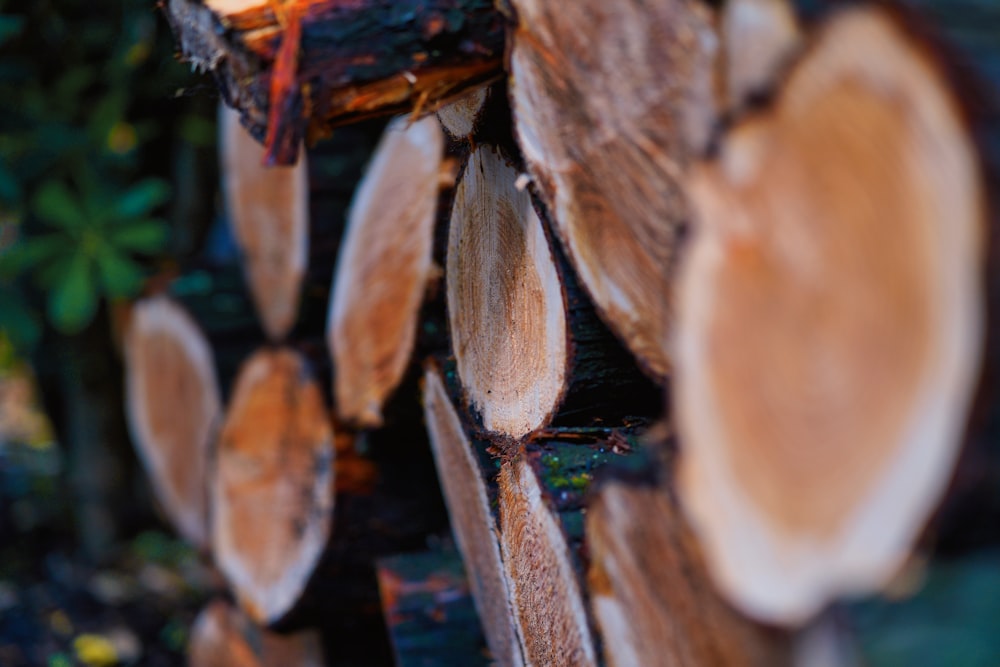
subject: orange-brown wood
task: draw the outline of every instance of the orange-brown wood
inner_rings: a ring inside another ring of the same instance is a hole
[[[451,521],[452,530],[467,571],[471,590],[492,657],[501,665],[518,666],[523,664],[515,620],[510,598],[510,587],[502,562],[495,521],[490,508],[490,500],[481,468],[455,408],[450,399],[439,371],[429,367],[424,376],[424,412],[438,473]]]
[[[565,294],[542,226],[527,191],[517,189],[518,174],[493,147],[480,146],[472,153],[456,189],[448,238],[446,289],[451,337],[458,371],[465,392],[487,430],[519,437],[549,422],[566,389],[569,358]]]
[[[766,620],[799,624],[837,595],[871,590],[885,584],[907,556],[912,543],[943,492],[960,446],[980,361],[983,329],[984,194],[975,146],[948,84],[932,58],[908,32],[880,9],[857,9],[836,14],[816,36],[787,79],[773,107],[737,125],[723,140],[718,160],[701,165],[690,184],[699,219],[679,290],[676,402],[683,453],[681,491],[704,544],[711,572],[728,596],[744,610]]]
[[[352,202],[345,239],[341,245],[329,309],[327,340],[335,366],[334,390],[338,417],[361,427],[376,427],[382,423],[382,406],[401,380],[409,364],[415,342],[418,316],[428,280],[433,272],[432,248],[445,136],[436,120],[431,117],[413,123],[401,117],[389,125]]]
[[[606,321],[655,378],[664,378],[671,366],[666,344],[672,325],[671,279],[675,269],[679,231],[690,215],[681,182],[692,149],[704,144],[714,111],[712,73],[717,40],[703,7],[690,0],[673,0],[651,4],[633,0],[611,3],[600,0],[554,3],[537,0],[511,0],[518,17],[510,60],[512,101],[518,141],[528,165],[580,277]]]
[[[294,166],[263,167],[265,150],[240,124],[237,112],[220,105],[219,115],[221,166],[226,207],[232,230],[243,254],[245,272],[255,307],[264,330],[271,340],[281,340],[289,333],[297,318],[301,286],[307,263],[309,228],[309,193],[307,160],[304,152]]]
[[[257,626],[236,608],[221,600],[213,600],[197,617],[191,630],[188,646],[188,667],[320,667],[324,664],[320,639],[313,630],[284,635],[271,632]]]
[[[706,665],[733,667],[776,667],[790,664],[789,644],[776,633],[768,632],[732,611],[714,590],[702,561],[697,542],[685,524],[675,501],[662,489],[652,484],[618,480],[604,484],[590,502],[586,516],[586,531],[590,566],[588,580],[592,608],[601,632],[606,660],[612,667],[700,667]]]
[[[182,537],[203,549],[208,543],[207,477],[211,446],[221,417],[221,400],[211,348],[196,324],[180,306],[162,295],[139,301],[133,308],[125,339],[126,411],[133,440],[159,503]]]
[[[230,583],[242,607],[255,622],[269,625],[281,618],[297,601],[330,536],[334,493],[334,446],[332,429],[320,389],[301,357],[288,349],[265,349],[256,353],[241,367],[219,440],[215,477],[212,486],[214,554],[217,564]]]
[[[584,667],[598,664],[584,601],[562,528],[544,499],[534,471],[525,459],[517,458],[502,465],[499,475],[498,508],[500,523],[500,537],[505,568],[511,583],[513,606],[519,626],[526,665]]]

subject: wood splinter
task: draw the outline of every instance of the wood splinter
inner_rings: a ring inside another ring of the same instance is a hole
[[[726,596],[749,614],[773,622],[800,624],[837,596],[867,592],[885,585],[907,557],[916,538],[944,492],[961,445],[983,350],[985,196],[975,142],[935,56],[883,9],[867,8],[837,12],[817,33],[779,91],[773,107],[741,122],[723,139],[718,159],[700,166],[690,183],[698,224],[679,286],[675,396],[682,453],[681,494],[704,546],[710,570]]]

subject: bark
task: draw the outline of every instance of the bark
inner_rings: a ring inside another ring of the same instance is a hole
[[[266,630],[256,625],[239,610],[223,600],[218,599],[211,602],[199,615],[192,628],[188,644],[188,664],[192,667],[320,667],[324,664],[321,643],[318,635],[313,630],[285,635]]]
[[[330,127],[376,115],[413,112],[423,115],[469,88],[499,77],[504,38],[502,17],[488,0],[358,0],[347,3],[331,0],[300,0],[279,4],[260,0],[218,1],[170,0],[164,7],[186,58],[198,67],[212,70],[227,104],[240,110],[244,123],[259,140],[267,137],[268,158],[279,163],[293,162],[303,138],[325,135]]]
[[[133,308],[125,339],[126,385],[126,410],[134,444],[161,506],[181,536],[199,548],[206,549],[208,541],[208,511],[207,492],[210,452],[221,417],[222,409],[212,350],[196,324],[182,308],[165,296],[141,300]]]
[[[285,616],[299,599],[329,539],[334,499],[334,436],[319,387],[301,357],[287,349],[261,350],[244,364],[228,407],[219,443],[211,497],[213,513],[212,533],[214,558],[250,619],[262,624],[272,624]]]
[[[305,155],[292,167],[263,167],[264,149],[240,126],[237,113],[220,105],[219,120],[220,158],[224,192],[229,223],[243,255],[244,268],[257,314],[268,337],[274,342],[284,339],[295,323],[298,313],[300,294],[308,256],[309,235],[308,168]]]
[[[691,152],[705,143],[714,114],[712,88],[715,39],[710,18],[697,3],[679,0],[649,6],[641,2],[552,4],[531,0],[514,0],[517,22],[510,59],[512,101],[519,144],[575,268],[609,327],[619,335],[654,378],[663,379],[671,364],[665,347],[674,314],[669,296],[681,231],[690,214],[680,183]]]
[[[948,484],[961,443],[979,373],[984,336],[983,233],[988,227],[983,175],[976,146],[953,89],[933,53],[906,26],[884,10],[868,8],[834,14],[813,36],[770,108],[738,124],[724,137],[717,159],[700,166],[690,184],[699,222],[679,287],[675,395],[683,453],[680,490],[702,540],[712,576],[735,604],[758,618],[789,624],[802,623],[834,597],[881,588],[901,565]]]
[[[414,349],[419,313],[428,281],[433,275],[432,250],[445,139],[436,121],[430,117],[408,126],[404,118],[390,124],[355,194],[335,274],[329,309],[327,341],[335,367],[334,393],[339,418],[362,428],[378,427],[383,421],[383,405],[402,380]]]

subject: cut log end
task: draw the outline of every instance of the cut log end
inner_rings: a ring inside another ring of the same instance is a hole
[[[566,389],[568,360],[566,306],[559,276],[541,222],[533,209],[529,194],[515,187],[518,175],[494,148],[482,146],[472,152],[456,191],[448,240],[446,286],[450,328],[458,372],[470,402],[481,415],[486,430],[518,437],[547,423]]]
[[[488,494],[481,469],[454,406],[449,398],[439,371],[429,368],[424,376],[424,401],[425,419],[455,538],[468,573],[471,589],[491,653],[498,664],[517,667],[523,664],[510,598],[509,588],[502,561]]]
[[[583,599],[564,535],[558,521],[544,501],[534,472],[529,463],[521,458],[504,464],[500,470],[498,499],[502,552],[507,573],[512,586],[514,608],[519,624],[526,664],[574,667],[596,666],[597,660]]]
[[[519,144],[581,279],[610,328],[618,334],[651,374],[661,380],[671,368],[666,346],[673,313],[669,297],[679,231],[688,218],[688,207],[679,183],[690,152],[705,139],[686,135],[691,117],[714,117],[714,110],[699,108],[712,98],[704,93],[703,81],[711,79],[716,40],[704,14],[693,1],[673,0],[652,5],[633,2],[612,5],[598,1],[554,5],[534,0],[513,0],[519,18],[511,55],[511,96]]]
[[[207,474],[209,451],[221,414],[221,398],[215,375],[215,367],[211,348],[198,327],[182,308],[165,297],[155,297],[138,302],[134,307],[125,342],[126,394],[126,412],[134,442],[158,500],[182,537],[202,549],[208,543]]]
[[[412,123],[402,117],[390,124],[354,197],[336,271],[329,312],[327,339],[335,365],[335,393],[338,416],[361,427],[377,427],[382,423],[382,405],[404,376],[415,344],[418,314],[433,267],[432,250],[444,141],[440,127],[432,117]]]
[[[270,632],[256,626],[237,609],[222,600],[214,600],[198,616],[192,628],[188,644],[188,664],[192,667],[320,667],[324,664],[320,639],[316,632],[308,631],[285,635]]]
[[[722,142],[719,160],[699,168],[691,187],[700,222],[680,285],[676,398],[684,452],[681,489],[706,546],[710,567],[729,596],[746,611],[768,620],[796,624],[817,611],[832,597],[884,585],[905,556],[948,482],[961,441],[981,355],[984,196],[976,149],[946,80],[920,44],[882,10],[868,8],[836,13],[793,69],[773,108],[737,126]]]
[[[485,86],[476,89],[455,101],[440,108],[437,112],[438,119],[449,135],[456,139],[467,139],[473,135],[477,128],[480,116],[489,94],[489,88]]]
[[[605,484],[590,504],[585,523],[591,560],[589,577],[592,607],[601,630],[606,658],[611,666],[641,665],[645,667],[698,667],[702,665],[725,665],[731,667],[773,667],[790,663],[786,645],[737,614],[722,601],[709,582],[698,548],[675,504],[664,491],[648,485],[617,481]]]
[[[802,38],[790,0],[733,0],[726,3],[722,14],[721,27],[723,41],[726,102],[730,109],[738,109],[755,96],[771,90],[774,86],[781,70],[799,47]]]
[[[227,212],[231,226],[244,258],[244,267],[255,306],[263,328],[271,340],[279,340],[285,337],[297,319],[300,292],[307,262],[309,225],[308,199],[309,193],[307,160],[304,151],[294,166],[280,167],[263,167],[264,147],[257,143],[240,124],[238,113],[220,105],[219,115],[221,163]]]
[[[220,437],[213,493],[213,540],[216,562],[231,584],[243,608],[257,622],[269,625],[284,616],[299,598],[312,571],[327,542],[332,527],[334,438],[320,389],[298,354],[282,349],[259,351],[242,366]]]

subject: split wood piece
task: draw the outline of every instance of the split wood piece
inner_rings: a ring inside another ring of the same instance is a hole
[[[491,665],[511,665],[494,656],[488,656],[483,645],[483,637],[461,558],[453,549],[435,549],[430,551],[403,554],[379,559],[376,564],[382,607],[395,655],[395,664],[401,667],[487,667]]]
[[[541,490],[530,465],[523,459],[503,464],[499,477],[499,511],[502,549],[505,566],[512,585],[514,609],[520,628],[526,664],[578,667],[598,664],[596,653],[578,578],[559,522],[542,498]]]
[[[634,0],[612,3],[595,0],[561,3],[532,0],[511,0],[518,17],[511,56],[511,95],[519,144],[574,265],[609,327],[615,331],[654,377],[662,379],[671,368],[666,346],[674,311],[669,296],[680,231],[690,215],[680,183],[690,152],[706,143],[714,111],[713,64],[717,40],[704,9],[693,0],[671,0],[651,5]]]
[[[471,154],[455,192],[447,249],[446,290],[451,336],[460,379],[469,400],[488,431],[519,437],[549,422],[565,391],[569,358],[565,298],[549,244],[527,191],[516,187],[518,174],[493,147],[480,146]]]
[[[433,272],[434,229],[445,138],[437,121],[431,117],[412,123],[401,117],[389,125],[357,190],[349,214],[346,235],[340,250],[329,307],[327,341],[335,368],[334,388],[338,417],[363,428],[381,426],[383,404],[402,379],[413,352],[419,313],[428,280]]]
[[[196,324],[180,306],[166,297],[158,296],[139,301],[133,309],[125,339],[126,413],[133,440],[159,502],[181,536],[199,548],[206,548],[208,541],[208,470],[212,442],[221,419],[222,405],[211,348]]]
[[[738,125],[723,141],[718,161],[701,166],[690,185],[700,222],[679,283],[676,406],[683,449],[681,491],[702,540],[712,575],[730,599],[749,614],[770,621],[799,624],[836,596],[872,590],[885,584],[899,567],[949,481],[962,438],[982,352],[985,201],[976,150],[948,84],[931,55],[882,9],[859,9],[838,13],[825,25],[791,73],[773,108]]]
[[[192,628],[188,646],[188,664],[192,667],[320,667],[324,664],[320,639],[315,631],[304,631],[293,634],[283,635],[268,631],[251,622],[243,613],[223,600],[215,600],[200,612]]]
[[[469,139],[475,132],[480,119],[480,115],[491,92],[491,88],[487,86],[482,86],[461,97],[453,102],[443,106],[437,112],[437,116],[441,124],[453,139]]]
[[[519,452],[507,453],[499,473],[497,499],[501,547],[526,664],[541,665],[597,665],[597,650],[585,596],[585,538],[584,533],[585,497],[596,475],[602,470],[630,459],[627,455],[639,446],[634,433],[642,424],[638,423],[626,428],[549,428],[538,431],[522,445]]]
[[[214,553],[217,564],[230,583],[242,607],[255,622],[270,625],[281,618],[297,603],[330,535],[334,492],[334,451],[333,434],[320,389],[302,358],[288,349],[259,350],[241,368],[219,440],[216,473],[212,488]]]
[[[755,96],[772,91],[778,81],[780,73],[800,46],[802,38],[791,0],[730,0],[724,5],[721,16],[721,32],[727,107],[731,110],[739,109]]]
[[[424,402],[425,418],[443,492],[450,516],[453,534],[467,570],[472,592],[492,656],[498,664],[517,667],[523,663],[508,583],[501,557],[496,525],[490,508],[491,502],[485,480],[494,474],[494,469],[483,464],[484,446],[470,442],[456,409],[450,399],[440,372],[429,366],[424,377]]]
[[[296,322],[303,278],[307,264],[309,231],[309,193],[307,161],[304,153],[294,166],[263,167],[264,150],[239,123],[238,113],[221,105],[219,113],[221,164],[227,213],[233,231],[244,257],[244,267],[255,306],[264,330],[270,339],[276,341],[284,338]]]
[[[606,660],[610,666],[676,667],[712,665],[723,667],[790,665],[787,640],[774,632],[768,632],[742,617],[724,603],[709,581],[696,541],[684,521],[674,500],[656,484],[623,477],[604,483],[590,503],[586,518],[586,534],[591,560],[588,579],[592,608],[602,634]]]
[[[278,3],[267,0],[169,0],[164,6],[184,55],[196,67],[212,70],[227,104],[240,110],[244,124],[261,140],[267,135],[268,156],[278,163],[293,163],[304,137],[324,135],[331,127],[375,115],[412,112],[427,113],[469,89],[499,77],[504,46],[504,19],[489,0],[294,0]]]

